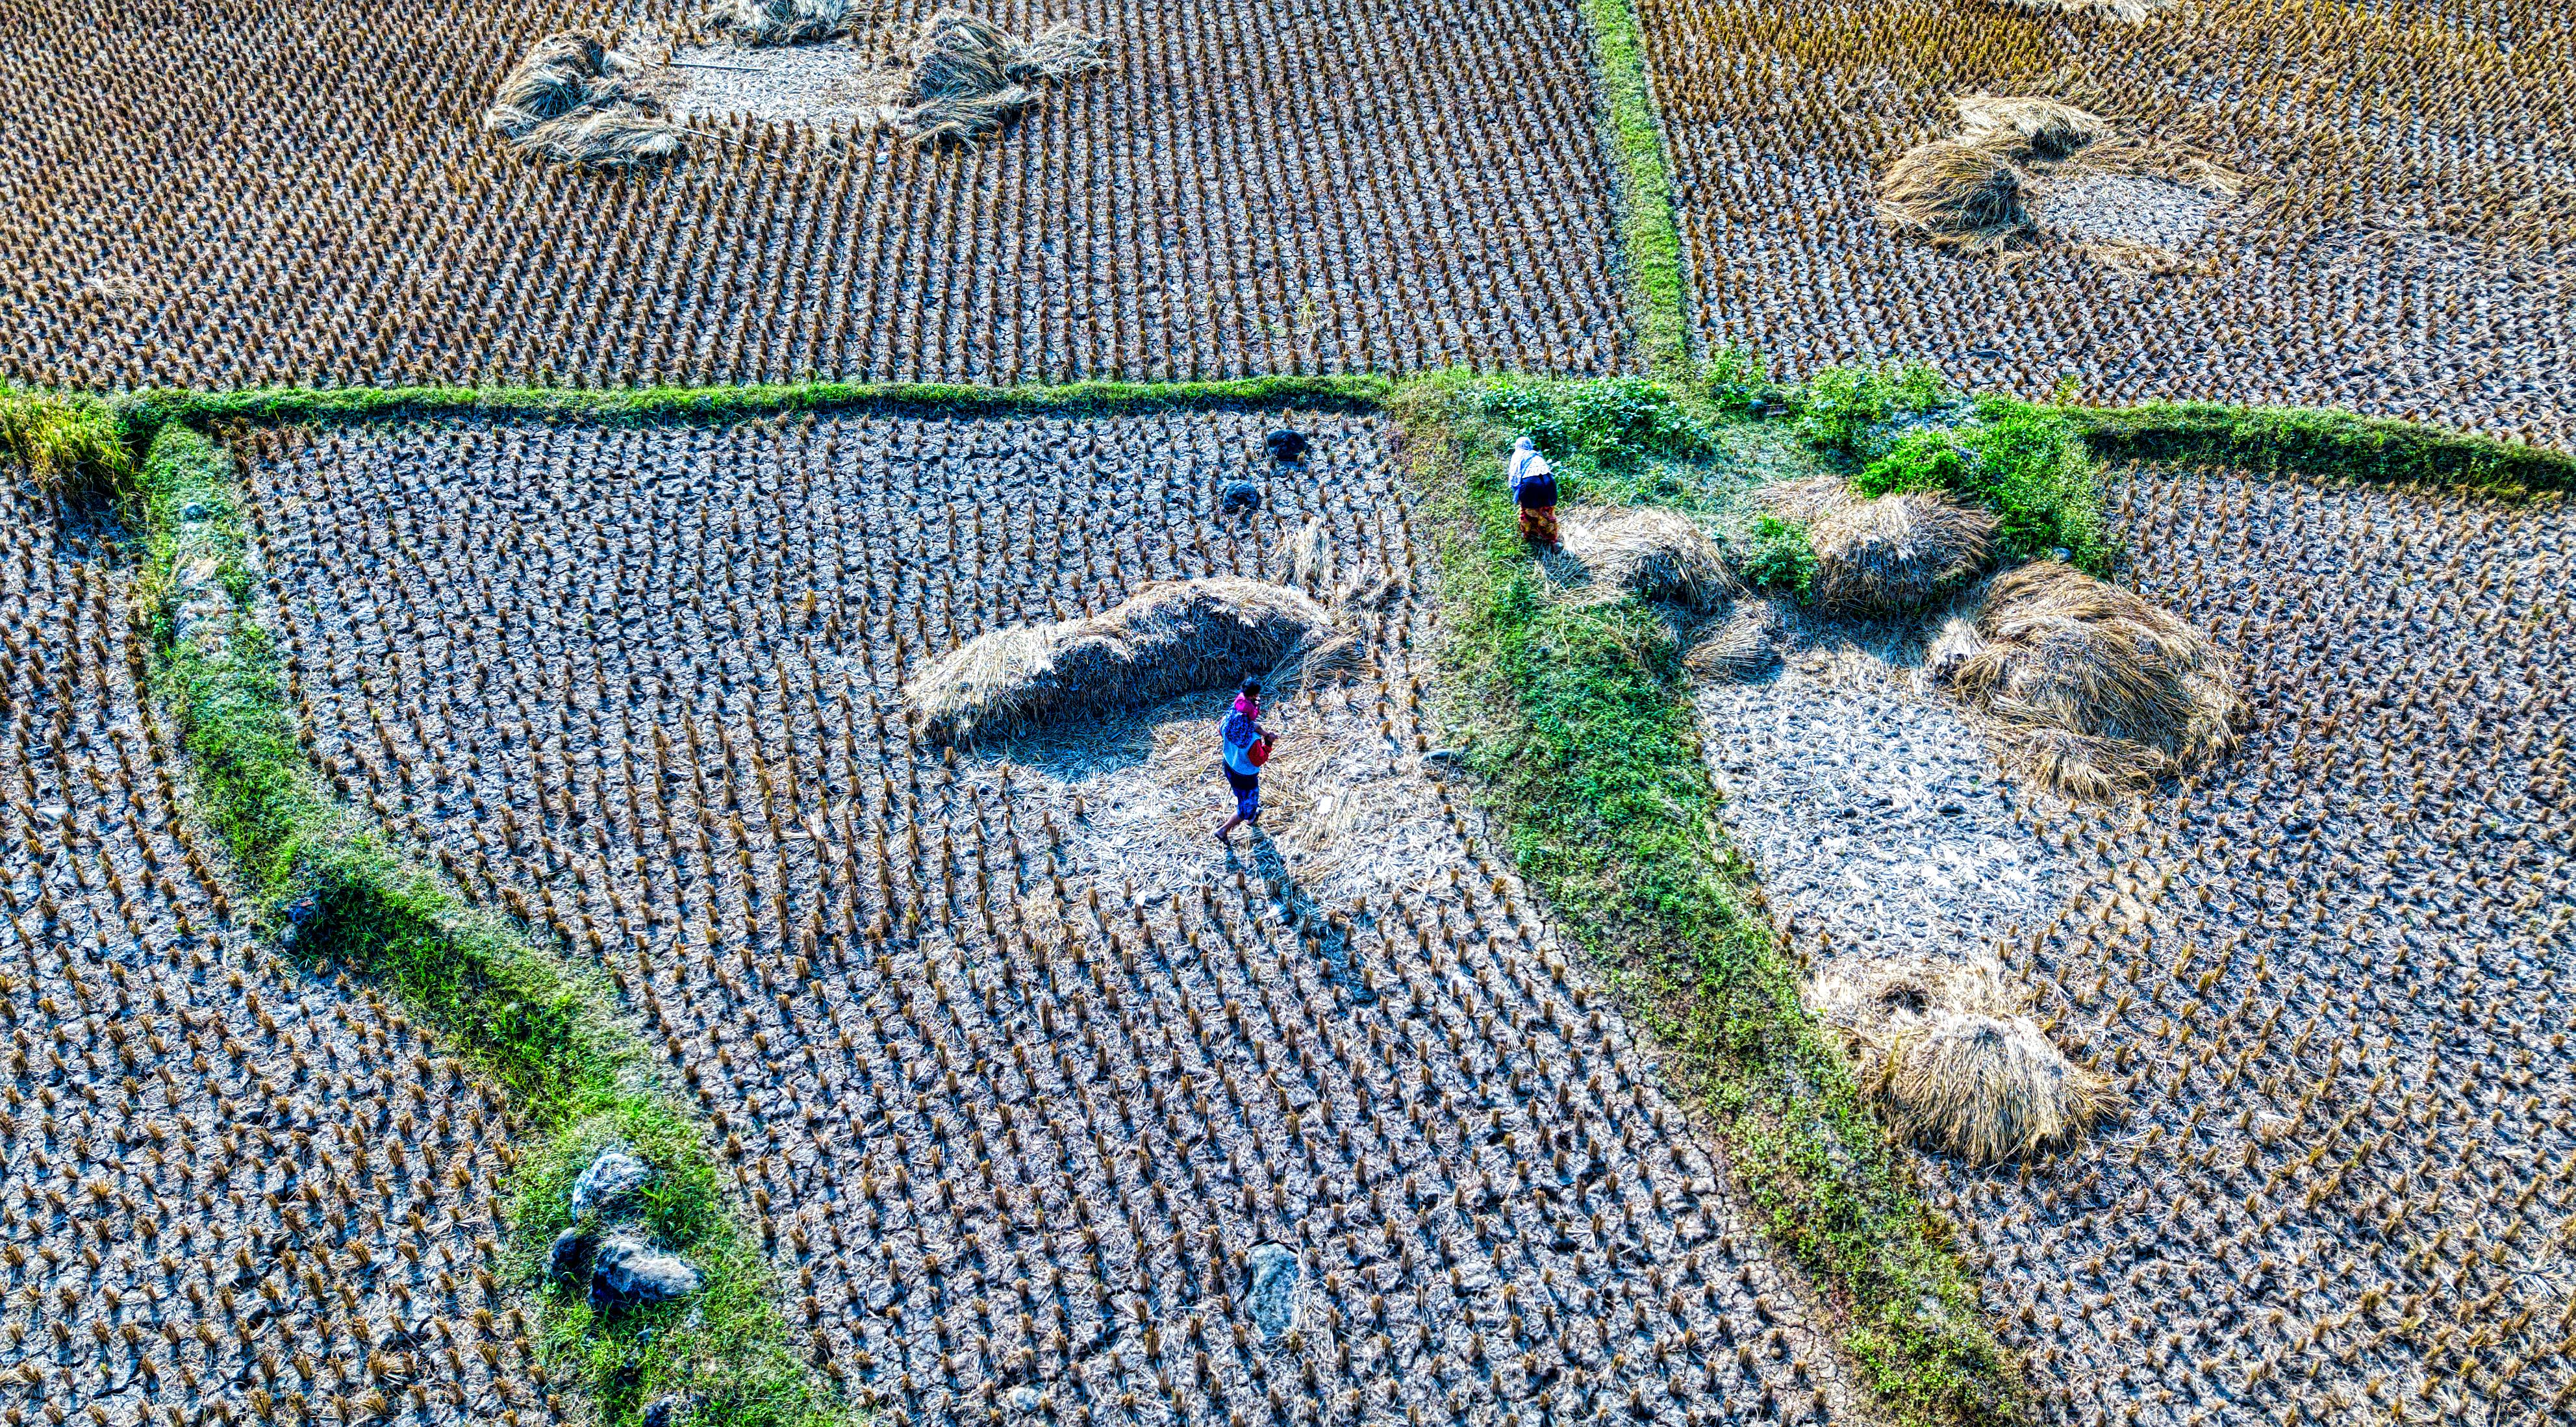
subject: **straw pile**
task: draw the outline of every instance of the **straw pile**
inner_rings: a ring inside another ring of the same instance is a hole
[[[1765,487],[1759,499],[1774,515],[1806,525],[1816,564],[1809,596],[1826,613],[1871,617],[1912,611],[1953,594],[1989,562],[1996,525],[1994,515],[1981,508],[1962,505],[1937,493],[1915,491],[1860,500],[1837,478],[1826,477]]]
[[[1988,1164],[2039,1153],[2070,1141],[2106,1108],[2107,1084],[2102,1077],[2070,1064],[2029,1018],[1937,1012],[1897,1040],[1888,1057],[1880,1091],[1894,1111],[1898,1131],[1923,1146],[1951,1153],[1973,1164]]]
[[[1888,1106],[1898,1131],[1924,1147],[1982,1164],[2032,1155],[2066,1143],[2113,1105],[2105,1078],[2070,1063],[2035,1023],[2018,1013],[1991,963],[1897,957],[1871,961],[1830,963],[1807,989],[1807,1002],[1820,1018],[1842,1030],[1863,1084]]]
[[[983,19],[944,9],[923,22],[911,44],[882,61],[870,86],[881,125],[914,140],[967,140],[989,135],[1039,101],[1038,83],[1104,65],[1104,42],[1062,21],[1027,41],[1010,36]]]
[[[632,167],[673,157],[683,151],[678,130],[661,103],[661,78],[632,58],[585,32],[560,32],[541,38],[506,76],[484,116],[485,128],[501,135],[520,150],[551,161],[600,168]]]
[[[1351,639],[1324,605],[1289,587],[1235,577],[1149,583],[1117,607],[1084,619],[1000,629],[978,636],[944,657],[905,689],[904,698],[918,729],[936,739],[960,743],[988,733],[1006,733],[1057,717],[1148,705],[1194,690],[1228,686],[1249,675],[1270,675],[1273,683],[1292,686],[1347,658]]]
[[[2247,715],[2232,663],[2204,634],[2132,593],[2052,561],[2013,570],[1992,582],[1973,621],[1953,621],[1934,643],[1924,668],[1927,679],[2004,724],[2013,751],[2041,780],[2071,797],[2103,798],[2204,766],[2236,745]]]
[[[772,46],[825,41],[844,31],[850,18],[848,0],[724,0],[700,15],[699,25],[711,35],[726,38],[742,46]]]
[[[1614,599],[1624,594],[1696,610],[1712,610],[1748,592],[1726,564],[1716,544],[1686,515],[1669,509],[1640,507],[1609,509],[1569,509],[1562,514],[1563,552],[1582,567],[1599,596]]]
[[[2122,131],[2110,121],[2074,105],[2046,98],[1981,94],[1956,95],[1957,133],[1917,145],[1896,158],[1878,179],[1876,212],[1884,223],[1928,236],[1937,245],[2000,255],[2030,247],[2040,236],[2027,205],[2033,194],[2059,175],[2116,174],[2159,177],[2223,199],[2241,192],[2247,180],[2189,147]],[[2134,243],[2100,245],[2078,242],[2078,250],[2139,247]]]

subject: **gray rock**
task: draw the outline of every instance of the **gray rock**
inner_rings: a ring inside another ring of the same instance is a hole
[[[1034,1387],[1024,1384],[1012,1388],[1006,1398],[1012,1410],[1025,1413],[1036,1413],[1043,1405],[1044,1399]]]
[[[641,1415],[642,1427],[673,1427],[685,1417],[689,1403],[676,1395],[665,1395],[648,1404]]]
[[[1263,503],[1263,493],[1261,487],[1251,481],[1236,481],[1228,484],[1222,490],[1220,504],[1221,512],[1229,515],[1242,511],[1257,511]]]
[[[694,1294],[702,1285],[702,1275],[684,1259],[659,1248],[634,1230],[620,1230],[602,1239],[596,1251],[589,1295],[593,1309],[640,1306],[676,1300]]]
[[[557,1235],[550,1246],[547,1258],[547,1273],[550,1278],[565,1280],[578,1279],[592,1247],[589,1237],[576,1228],[567,1228]]]
[[[1256,1245],[1247,1256],[1250,1273],[1248,1304],[1252,1317],[1268,1342],[1275,1342],[1295,1327],[1298,1319],[1300,1267],[1296,1252],[1275,1242]]]
[[[190,501],[184,505],[181,514],[182,521],[193,522],[204,520],[209,513],[207,507],[200,502]]]
[[[622,1149],[608,1149],[599,1154],[576,1180],[570,1195],[570,1211],[576,1220],[607,1209],[652,1178],[653,1170],[649,1164]]]

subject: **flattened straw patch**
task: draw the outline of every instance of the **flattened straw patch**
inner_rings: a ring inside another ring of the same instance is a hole
[[[2064,158],[2112,133],[2110,123],[2076,106],[2043,98],[1977,94],[1956,96],[1953,102],[1959,116],[1959,142],[2012,155],[2052,160]]]
[[[911,44],[882,61],[871,84],[881,125],[917,142],[939,139],[973,140],[992,133],[1038,102],[1041,83],[1105,65],[1104,42],[1063,21],[1024,41],[975,16],[944,9],[923,22]]]

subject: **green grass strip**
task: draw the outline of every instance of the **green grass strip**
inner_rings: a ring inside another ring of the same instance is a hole
[[[0,384],[0,452],[14,459],[39,488],[60,490],[89,484],[112,488],[132,476],[133,462],[118,412],[107,400],[98,397],[35,392]]]
[[[1623,244],[1642,346],[1651,371],[1670,380],[1689,382],[1696,378],[1689,345],[1688,298],[1672,184],[1643,55],[1642,36],[1632,0],[1584,0],[1608,116],[1609,138],[1620,167],[1623,206]]]
[[[1846,1315],[1842,1342],[1894,1418],[1914,1424],[2003,1424],[2027,1419],[2030,1397],[2017,1365],[1989,1327],[1976,1286],[1949,1243],[1948,1226],[1918,1201],[1896,1151],[1798,998],[1796,981],[1752,875],[1719,824],[1674,638],[1658,616],[1635,601],[1587,605],[1553,599],[1519,539],[1501,468],[1512,430],[1481,413],[1496,403],[1465,381],[1426,381],[1397,405],[1440,538],[1448,667],[1475,704],[1469,757],[1508,827],[1515,860],[1675,1057],[1667,1066],[1722,1131],[1732,1171],[1774,1239]],[[1526,407],[1526,387],[1504,405]]]
[[[260,584],[247,555],[243,500],[228,455],[202,434],[172,421],[154,437],[136,483],[150,554],[136,603],[152,620],[155,688],[177,716],[193,769],[195,805],[238,862],[257,924],[308,964],[339,966],[388,986],[506,1090],[545,1142],[514,1165],[511,1268],[539,1308],[541,1351],[548,1362],[576,1370],[610,1425],[637,1422],[644,1407],[667,1394],[691,1404],[691,1422],[740,1427],[813,1427],[848,1415],[798,1358],[774,1302],[768,1261],[728,1204],[705,1130],[676,1102],[651,1088],[635,1038],[600,1009],[615,1002],[593,969],[571,965],[510,925],[465,904],[436,876],[405,859],[379,832],[328,796],[300,746],[273,637],[258,616]],[[688,1300],[595,1320],[579,1292],[541,1280],[546,1245],[569,1221],[565,1192],[588,1159],[610,1142],[623,1143],[658,1169],[641,1209],[655,1235],[705,1273],[704,1291]]]
[[[1051,386],[985,387],[949,384],[824,382],[720,387],[564,388],[531,387],[273,388],[229,392],[145,391],[117,398],[117,407],[130,429],[149,430],[172,421],[199,423],[240,419],[269,425],[457,416],[574,418],[609,423],[736,419],[875,408],[947,411],[967,415],[1046,410],[1182,409],[1241,404],[1375,407],[1390,397],[1395,384],[1382,376],[1355,376],[1287,376],[1186,383],[1084,382]]]
[[[2056,407],[2106,458],[2219,460],[2260,470],[2287,470],[2376,481],[2412,481],[2476,489],[2504,497],[2576,490],[2576,455],[2553,448],[2516,444],[2413,422],[2367,417],[2340,410],[2250,407],[2210,403],[2152,402],[2133,407]]]

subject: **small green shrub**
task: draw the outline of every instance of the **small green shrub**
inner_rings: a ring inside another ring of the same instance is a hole
[[[1857,363],[1827,367],[1813,374],[1795,396],[1800,436],[1821,449],[1850,456],[1866,455],[1876,429],[1901,413],[1922,414],[1941,409],[1955,398],[1937,370],[1928,364],[1917,361],[1869,367]]]
[[[86,482],[115,483],[132,475],[133,461],[114,410],[94,397],[61,397],[0,386],[0,454],[21,463],[38,487],[61,490]]]
[[[1787,591],[1803,601],[1809,592],[1818,562],[1805,526],[1764,514],[1755,521],[1752,547],[1740,569],[1745,578],[1757,586]]]
[[[2102,574],[2112,553],[2103,526],[2098,468],[2083,437],[2071,422],[2053,411],[2013,402],[1986,400],[1978,404],[1977,419],[1954,428],[1917,431],[1900,438],[1854,480],[1855,489],[1868,496],[1910,491],[1943,491],[1977,502],[1997,515],[1999,549],[2014,559],[2043,558],[2062,547],[2076,566]]]
[[[1577,383],[1545,383],[1505,379],[1485,389],[1482,413],[1519,433],[1530,435],[1540,450],[1552,460],[1579,459],[1600,469],[1623,468],[1648,457],[1686,461],[1707,454],[1715,439],[1705,422],[1668,385],[1634,377]]]

